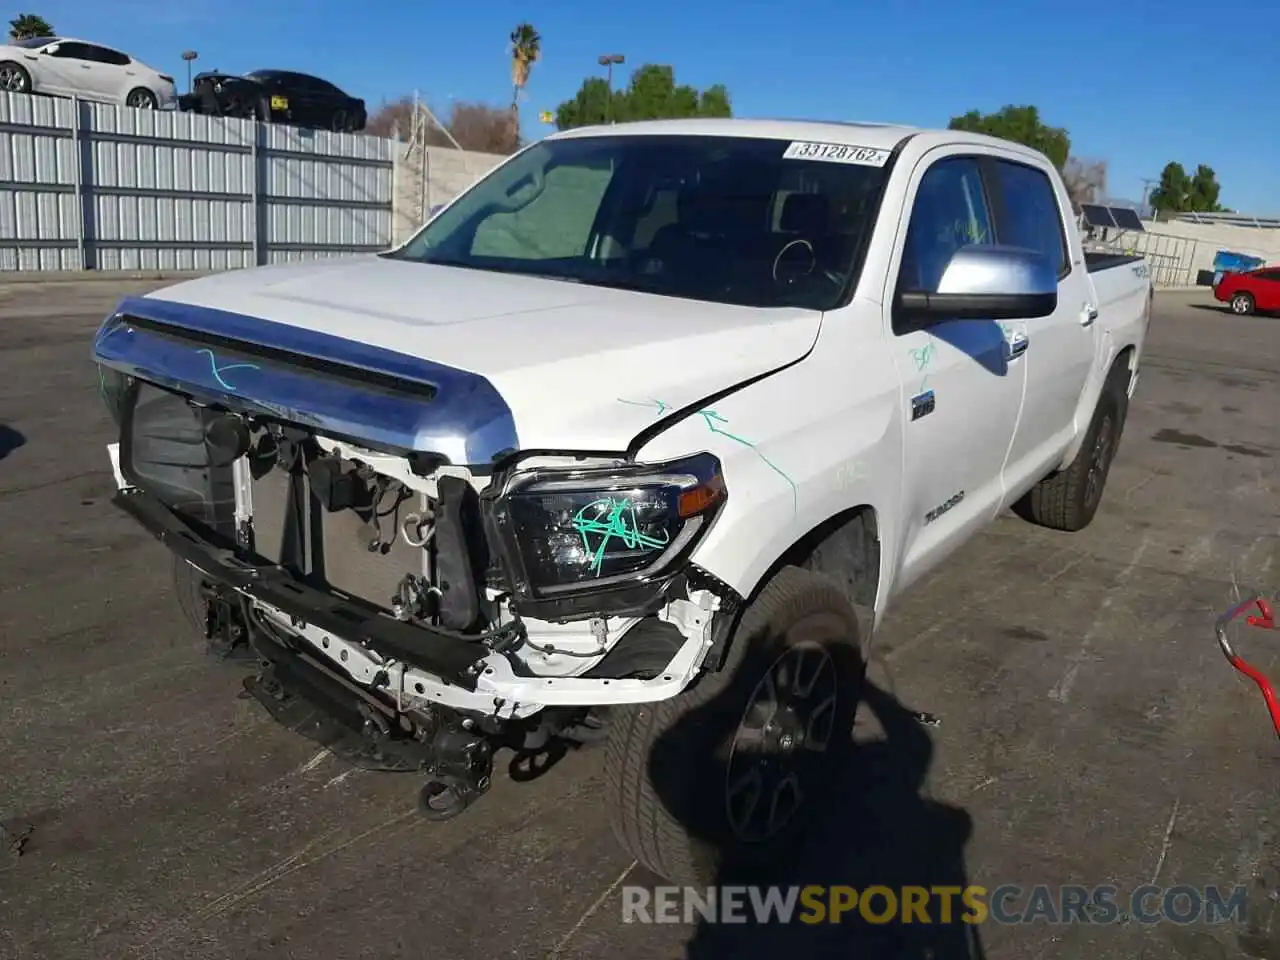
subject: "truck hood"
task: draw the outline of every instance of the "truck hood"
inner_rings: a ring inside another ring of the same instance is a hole
[[[152,292],[145,298],[242,314],[373,346],[476,374],[488,380],[510,409],[522,449],[619,451],[663,413],[673,411],[803,357],[817,339],[822,313],[794,308],[749,308],[673,298],[554,280],[363,256],[305,264],[276,265],[208,276]]]

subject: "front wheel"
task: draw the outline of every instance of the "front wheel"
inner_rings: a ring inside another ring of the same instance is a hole
[[[1248,315],[1254,313],[1256,305],[1253,296],[1246,292],[1238,292],[1232,296],[1230,303],[1230,307],[1233,313],[1239,315]]]
[[[155,110],[158,106],[157,98],[153,92],[144,88],[138,88],[131,91],[126,98],[126,106],[138,109],[149,110]]]
[[[606,779],[612,828],[621,845],[640,863],[669,882],[699,886],[714,883],[725,862],[745,867],[776,863],[792,852],[805,826],[814,823],[835,794],[834,786],[853,746],[852,728],[864,674],[857,611],[834,581],[795,567],[784,567],[745,612],[732,640],[725,666],[679,696],[666,701],[615,708],[606,753]]]

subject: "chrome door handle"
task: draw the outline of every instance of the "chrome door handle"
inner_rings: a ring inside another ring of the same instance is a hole
[[[1029,339],[1025,334],[1019,333],[1014,335],[1011,339],[1007,341],[1007,359],[1015,359],[1023,355],[1026,351],[1029,345]]]
[[[1083,309],[1081,317],[1081,322],[1083,326],[1089,326],[1098,318],[1099,312],[1097,308],[1090,304],[1086,304]]]

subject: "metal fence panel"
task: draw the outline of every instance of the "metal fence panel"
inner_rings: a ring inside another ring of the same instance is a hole
[[[0,270],[222,270],[267,263],[387,249],[392,242],[393,140],[167,111],[149,111],[25,94],[0,93]]]

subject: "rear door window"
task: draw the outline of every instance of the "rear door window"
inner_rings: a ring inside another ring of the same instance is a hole
[[[1001,243],[1035,250],[1047,257],[1061,277],[1070,272],[1070,261],[1061,212],[1052,182],[1045,172],[1029,165],[1003,160],[993,160],[1001,211],[999,232]]]

